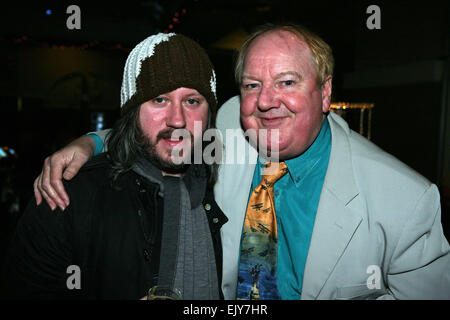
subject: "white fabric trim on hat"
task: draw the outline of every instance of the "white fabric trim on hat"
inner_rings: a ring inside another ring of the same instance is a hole
[[[131,52],[128,57],[125,65],[123,78],[122,82],[121,93],[121,107],[135,94],[136,90],[136,80],[140,73],[141,69],[141,65],[143,60],[153,55],[155,46],[160,43],[164,41],[168,41],[170,37],[175,35],[175,33],[158,33],[147,38],[138,44]]]
[[[216,77],[214,69],[212,69],[212,75],[210,81],[210,85],[212,93],[213,92],[216,102],[217,102],[216,87]]]

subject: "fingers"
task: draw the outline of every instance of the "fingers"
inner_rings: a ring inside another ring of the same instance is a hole
[[[93,153],[95,148],[95,144],[92,138],[87,136],[83,136],[74,141],[69,145],[50,156],[45,159],[43,169],[41,173],[34,183],[34,192],[38,206],[42,201],[43,197],[54,211],[57,205],[63,210],[69,205],[69,197],[64,187],[62,180],[63,177],[68,180],[72,179],[78,172],[81,167],[87,162]]]
[[[42,179],[43,171],[38,177],[35,182],[37,191],[46,201],[52,210],[54,210],[56,209],[56,205],[54,201],[49,197],[47,193],[44,189],[42,185]],[[36,196],[36,192],[35,190],[35,194]],[[42,201],[42,197],[40,200]]]
[[[40,178],[38,182],[38,188],[41,192],[41,194],[47,202],[53,211],[57,206],[64,210],[66,206],[65,202],[56,191],[53,184],[57,185],[57,181],[53,178],[53,183],[52,185],[51,172],[51,166],[54,161],[50,160],[51,158],[47,157],[44,162],[43,172],[41,174]],[[60,180],[61,186],[64,189]],[[61,173],[58,175],[60,176],[63,174]]]
[[[35,180],[33,184],[34,193],[36,201],[36,203],[38,206],[40,205],[42,201],[42,197],[40,192],[38,188],[39,175]]]
[[[50,157],[50,160],[49,178],[51,188],[55,191],[59,199],[57,199],[53,199],[59,203],[58,200],[60,199],[63,203],[64,207],[69,206],[69,198],[65,190],[62,180],[62,173],[66,165],[64,161],[56,157]]]

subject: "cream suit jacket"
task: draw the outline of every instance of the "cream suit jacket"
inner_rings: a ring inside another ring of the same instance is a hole
[[[450,248],[442,230],[439,194],[436,186],[404,164],[349,128],[346,121],[331,112],[327,117],[332,132],[332,143],[329,163],[317,211],[303,279],[302,299],[450,299]],[[258,152],[247,143],[240,125],[239,114],[239,97],[235,96],[228,101],[218,110],[217,127],[221,131],[224,142],[223,164],[219,167],[219,179],[215,189],[216,201],[229,219],[221,231],[223,250],[223,281],[222,288],[226,299],[235,299],[241,232]]]

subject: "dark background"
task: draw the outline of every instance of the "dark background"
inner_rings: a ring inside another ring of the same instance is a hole
[[[371,1],[343,0],[339,1],[265,0],[180,0],[174,1],[152,0],[115,2],[55,1],[34,3],[15,2],[2,5],[0,16],[1,29],[0,46],[0,148],[6,156],[0,156],[0,189],[1,247],[2,251],[16,221],[32,197],[32,184],[41,169],[44,158],[77,137],[96,128],[95,115],[102,114],[104,128],[111,127],[118,114],[122,71],[128,52],[139,42],[150,35],[159,32],[177,32],[190,36],[206,48],[216,68],[219,102],[223,103],[238,92],[233,80],[233,62],[235,51],[244,37],[258,25],[267,22],[294,22],[304,25],[324,38],[332,47],[336,60],[333,101],[374,102],[371,140],[404,162],[438,185],[442,199],[442,218],[447,239],[450,233],[450,125],[448,72],[449,68],[449,1]],[[69,30],[66,26],[67,15],[66,8],[71,4],[77,4],[81,10],[81,30]],[[381,30],[369,30],[365,23],[370,16],[365,9],[373,3],[381,8]]]

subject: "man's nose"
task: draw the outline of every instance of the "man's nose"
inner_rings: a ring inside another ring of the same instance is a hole
[[[175,102],[171,107],[168,114],[166,123],[168,127],[177,128],[184,128],[186,124],[184,112],[182,105],[178,102]]]
[[[261,111],[265,111],[270,109],[273,108],[277,108],[280,106],[280,102],[278,97],[277,94],[272,86],[263,86],[259,94],[258,99],[258,107]]]

